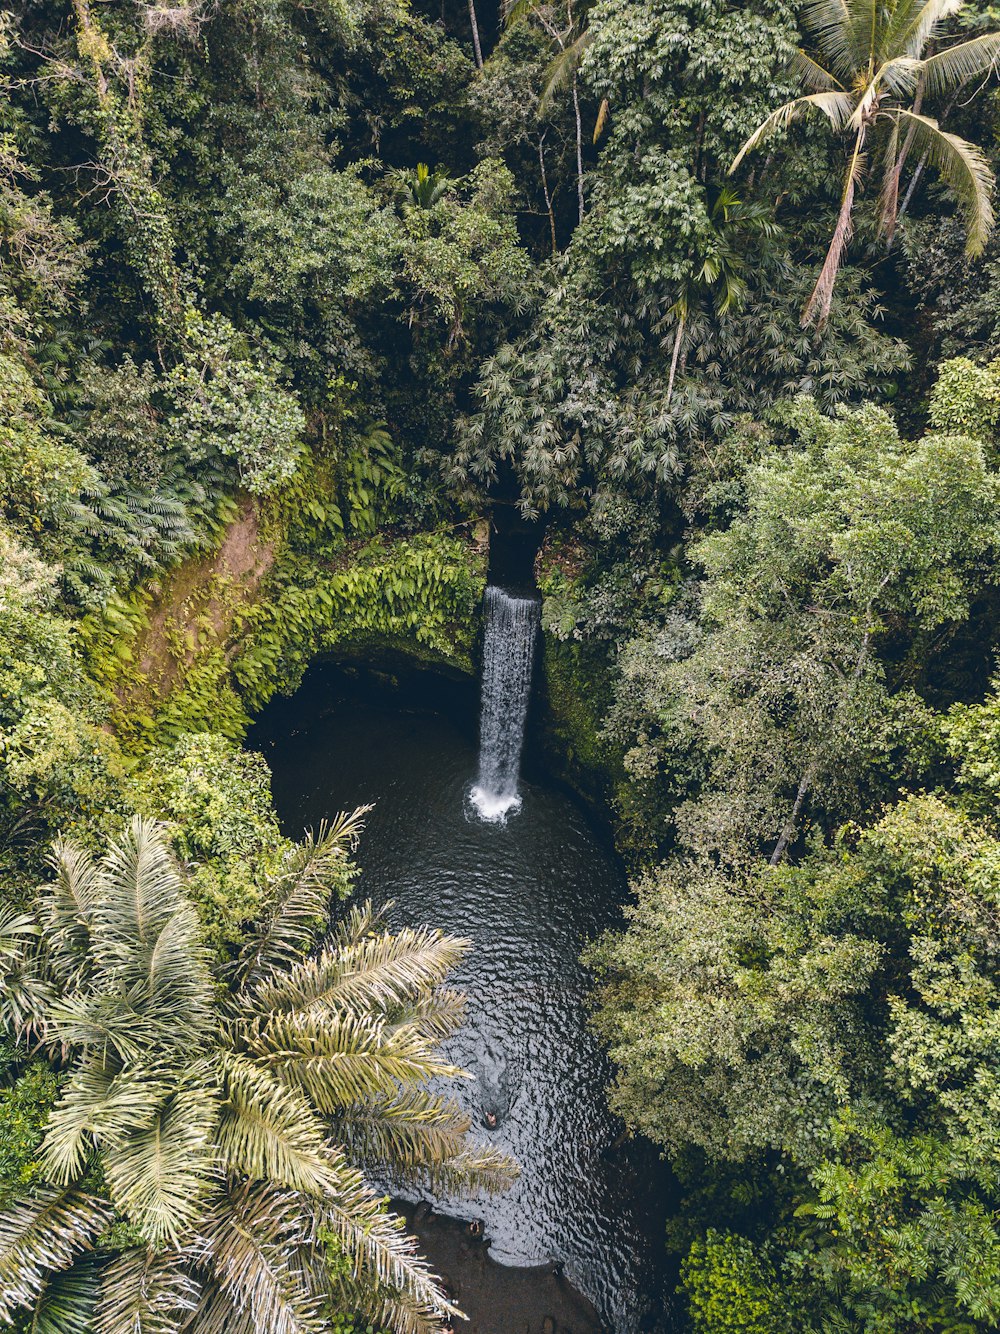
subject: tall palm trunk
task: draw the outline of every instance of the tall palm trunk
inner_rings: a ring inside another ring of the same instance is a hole
[[[483,67],[483,59],[477,17],[475,6],[475,0],[468,0],[470,20],[476,66],[480,71]]]
[[[665,406],[669,407],[672,397],[686,322],[686,316],[682,316],[678,322],[674,343],[667,390],[666,402]]]
[[[579,221],[583,223],[585,212],[585,205],[583,175],[582,140],[582,122],[578,91],[578,84],[577,75],[574,70],[572,90],[575,116],[576,142],[577,186],[579,215]]]
[[[838,220],[822,270],[801,317],[801,323],[804,328],[814,323],[820,329],[829,317],[836,280],[846,247],[853,233],[852,213],[857,185],[863,165],[863,150],[865,138],[865,125],[858,130],[846,177]]]

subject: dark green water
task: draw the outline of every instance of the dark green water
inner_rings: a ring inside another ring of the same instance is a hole
[[[277,809],[290,835],[358,803],[376,802],[359,854],[358,896],[392,904],[393,924],[427,922],[472,939],[475,946],[454,980],[469,995],[468,1026],[449,1043],[449,1056],[475,1076],[455,1090],[483,1139],[491,1138],[519,1160],[522,1170],[518,1183],[504,1196],[432,1200],[436,1209],[463,1219],[481,1219],[493,1259],[510,1268],[511,1334],[536,1326],[523,1318],[527,1289],[518,1293],[518,1267],[560,1261],[571,1284],[594,1304],[606,1329],[622,1334],[658,1327],[665,1277],[662,1236],[664,1175],[650,1147],[622,1142],[620,1125],[608,1114],[603,1095],[610,1071],[585,1022],[586,976],[578,957],[585,942],[617,920],[625,891],[623,875],[607,841],[572,797],[545,780],[522,782],[523,807],[506,825],[484,824],[472,812],[467,798],[477,770],[475,694],[464,685],[428,681],[401,693],[354,682],[334,668],[319,668],[295,697],[270,707],[256,730],[255,741],[272,766]],[[448,1274],[461,1290],[464,1275]],[[507,1330],[501,1313],[493,1329]]]

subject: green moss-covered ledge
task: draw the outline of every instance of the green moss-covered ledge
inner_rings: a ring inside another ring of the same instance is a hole
[[[114,729],[133,750],[192,731],[210,731],[241,738],[251,719],[275,693],[292,693],[311,662],[325,655],[375,659],[382,651],[411,658],[421,666],[473,674],[488,553],[480,530],[467,526],[410,534],[383,532],[312,552],[248,500],[226,527],[216,550],[187,560],[156,586],[141,590],[121,606],[113,627],[104,626],[88,642],[89,668],[113,696]]]

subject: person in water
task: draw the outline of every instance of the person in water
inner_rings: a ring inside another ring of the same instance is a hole
[[[492,1129],[497,1127],[498,1120],[496,1113],[491,1111],[486,1111],[485,1116],[486,1126]]]

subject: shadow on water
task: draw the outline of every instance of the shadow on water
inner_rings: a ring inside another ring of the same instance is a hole
[[[326,665],[313,669],[295,697],[271,705],[255,729],[253,741],[272,765],[276,806],[289,834],[360,803],[376,802],[360,851],[357,895],[392,904],[392,924],[429,923],[472,939],[473,948],[454,979],[469,997],[467,1025],[449,1042],[449,1056],[474,1076],[454,1092],[472,1116],[475,1133],[516,1156],[522,1174],[509,1193],[463,1200],[428,1197],[417,1226],[427,1251],[472,1315],[468,1334],[532,1334],[545,1328],[591,1334],[600,1329],[619,1334],[665,1329],[664,1294],[669,1282],[662,1242],[669,1178],[650,1145],[622,1140],[621,1126],[607,1111],[603,1094],[610,1070],[584,1019],[588,979],[578,960],[583,944],[618,921],[626,883],[611,846],[572,797],[534,776],[522,783],[523,807],[506,825],[484,824],[471,812],[467,796],[476,774],[477,687],[420,674],[396,692],[367,676]],[[488,1249],[467,1244],[468,1227],[439,1219],[479,1220]]]

